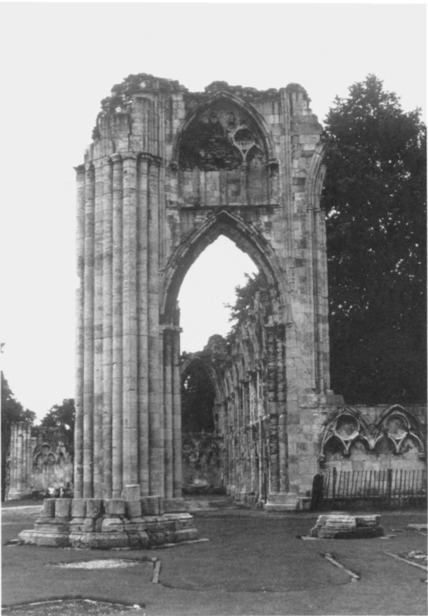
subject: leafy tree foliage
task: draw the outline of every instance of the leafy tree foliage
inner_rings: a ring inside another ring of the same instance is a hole
[[[250,311],[253,309],[254,299],[257,292],[265,293],[266,289],[265,277],[259,272],[252,274],[245,274],[246,281],[243,286],[235,286],[235,300],[233,304],[227,304],[226,306],[230,311],[230,315],[231,329],[227,337],[227,340],[230,344],[238,331],[241,324],[247,317]]]
[[[395,93],[384,91],[382,82],[372,74],[362,82],[351,85],[347,99],[337,98],[327,117],[325,130],[327,175],[321,202],[327,217],[328,269],[329,277],[331,361],[332,386],[349,403],[418,402],[425,398],[426,359],[426,126],[421,122],[419,111],[404,112]]]
[[[2,488],[1,495],[2,501],[5,499],[6,489],[7,459],[10,447],[11,431],[12,422],[22,422],[33,423],[35,417],[35,413],[23,407],[21,403],[17,401],[2,371],[1,373],[1,464],[2,468],[1,472]]]
[[[73,455],[74,447],[74,437],[75,415],[75,406],[74,399],[64,399],[62,403],[53,406],[42,420],[40,426],[43,428],[59,428],[62,430],[64,438],[64,443],[68,451]]]

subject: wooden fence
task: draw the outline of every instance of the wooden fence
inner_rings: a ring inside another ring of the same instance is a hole
[[[427,503],[427,479],[425,470],[413,470],[393,469],[357,471],[338,471],[334,468],[322,475],[322,483],[319,476],[317,484],[322,492],[315,500],[316,505],[312,508],[317,509],[335,508],[344,506],[348,507],[355,507],[371,505],[380,508],[389,508],[411,506],[421,506]]]

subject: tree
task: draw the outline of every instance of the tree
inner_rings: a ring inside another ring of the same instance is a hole
[[[10,447],[11,431],[12,423],[17,422],[24,422],[32,424],[35,418],[35,413],[23,407],[21,403],[17,401],[2,371],[1,373],[1,445],[2,449],[1,454],[1,479],[2,483],[1,490],[1,498],[3,502],[5,499],[7,483],[7,463]]]
[[[75,415],[75,406],[74,399],[64,399],[62,403],[53,406],[41,421],[40,427],[45,428],[58,428],[62,430],[65,445],[69,453],[73,456],[74,448],[74,437]]]
[[[243,286],[235,286],[235,300],[233,304],[227,304],[226,306],[230,311],[230,315],[231,329],[227,337],[228,342],[231,343],[239,330],[240,325],[244,322],[247,317],[249,312],[253,309],[256,292],[265,293],[267,288],[264,276],[259,272],[253,274],[245,274],[246,281]]]
[[[426,301],[426,126],[421,122],[419,110],[404,113],[396,95],[383,89],[383,82],[370,74],[365,81],[351,85],[347,99],[337,98],[326,119],[325,137],[327,173],[321,202],[327,218],[327,238],[330,312],[331,368],[333,388],[350,403],[417,402],[424,400],[426,389]]]

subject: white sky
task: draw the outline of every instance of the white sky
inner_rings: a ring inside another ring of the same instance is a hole
[[[314,112],[323,120],[336,95],[346,96],[350,85],[373,73],[383,80],[386,89],[397,92],[406,111],[426,105],[426,3],[412,4],[259,4],[69,3],[0,3],[0,118],[1,296],[0,307],[0,341],[6,343],[1,359],[6,378],[19,401],[42,417],[52,405],[74,395],[74,291],[75,175],[73,167],[81,163],[103,98],[109,95],[112,86],[130,74],[144,72],[179,81],[191,91],[201,91],[214,80],[261,89],[282,87],[296,81],[308,90]],[[249,268],[224,248],[217,254],[211,246],[193,267],[183,283],[181,298],[183,350],[201,349],[211,333],[225,333],[228,317],[215,321],[214,304],[233,301],[230,295],[223,297],[227,275],[230,289],[242,281],[242,268]],[[194,273],[194,287],[187,289]],[[205,307],[198,303],[201,297],[207,301]]]

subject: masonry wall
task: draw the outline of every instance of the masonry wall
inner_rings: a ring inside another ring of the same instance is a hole
[[[57,492],[62,488],[72,488],[73,474],[73,458],[71,452],[67,450],[61,431],[57,429],[42,429],[20,422],[12,425],[10,453],[10,463],[9,483],[7,495],[8,500],[21,499],[33,495],[45,495],[49,490]]]
[[[426,428],[427,408],[421,405],[380,405],[373,407],[355,405],[351,407],[344,407],[327,422],[320,437],[320,460],[322,469],[328,471],[334,468],[338,471],[377,471],[386,469],[424,471],[426,467]]]

